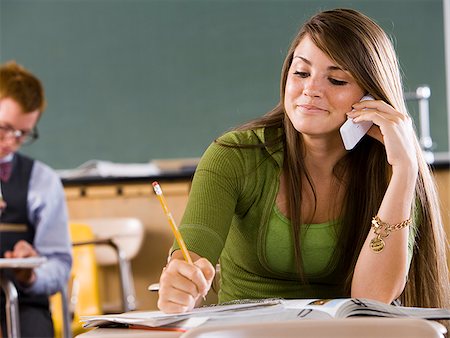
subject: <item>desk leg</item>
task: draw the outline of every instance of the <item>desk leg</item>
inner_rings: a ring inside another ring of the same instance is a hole
[[[20,338],[19,314],[18,299],[18,295],[17,290],[12,282],[0,276],[0,285],[5,293],[6,301],[6,313],[7,331],[8,337],[13,338]]]

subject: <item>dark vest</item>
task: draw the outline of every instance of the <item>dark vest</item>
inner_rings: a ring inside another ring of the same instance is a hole
[[[0,219],[0,257],[4,257],[4,252],[8,250],[12,250],[16,242],[20,240],[25,240],[33,245],[35,232],[28,217],[27,201],[28,197],[28,188],[34,161],[26,156],[16,153],[13,159],[11,176],[8,182],[1,182],[1,187],[3,198],[6,203],[6,207],[1,214]],[[48,298],[45,296],[29,296],[19,291],[19,308],[21,303],[31,304],[43,306],[48,306]],[[12,271],[6,270],[2,272],[7,276],[11,276]],[[0,296],[2,305],[5,301],[3,291]]]
[[[33,165],[34,161],[22,155],[16,154],[13,159],[11,178],[6,182],[1,182],[2,194],[7,206],[5,210],[1,213],[0,220],[0,255],[3,257],[5,251],[12,249],[17,241],[23,239],[32,244],[34,237],[34,230],[31,225],[28,216],[27,206],[28,188]]]

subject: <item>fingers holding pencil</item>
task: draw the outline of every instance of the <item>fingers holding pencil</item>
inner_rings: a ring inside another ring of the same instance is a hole
[[[215,273],[215,269],[208,260],[197,255],[189,252],[170,211],[161,188],[157,182],[152,183],[156,195],[167,217],[169,225],[180,248],[180,250],[173,253],[171,260],[164,270],[160,278],[158,306],[161,311],[168,313],[172,313],[185,312],[190,310],[200,303],[202,298],[205,299],[207,293],[211,286]],[[190,257],[193,256],[195,260]]]
[[[193,263],[195,264],[190,264],[181,259],[173,258],[168,264],[161,275],[159,292],[158,307],[161,311],[168,313],[177,313],[189,311],[199,304],[210,288],[214,277],[215,272],[214,268],[210,262],[204,258],[200,258]],[[175,252],[174,256],[180,255],[181,256],[179,252]]]

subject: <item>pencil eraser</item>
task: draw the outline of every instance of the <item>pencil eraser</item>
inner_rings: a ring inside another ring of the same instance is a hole
[[[157,183],[156,181],[152,183],[154,192],[158,195],[162,195],[162,191],[160,185],[159,187],[158,181]]]

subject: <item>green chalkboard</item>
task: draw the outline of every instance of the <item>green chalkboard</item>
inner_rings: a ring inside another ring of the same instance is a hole
[[[39,124],[42,138],[25,151],[56,168],[72,168],[92,158],[120,162],[143,162],[157,158],[198,157],[213,139],[229,128],[269,111],[278,102],[280,69],[288,46],[303,21],[319,10],[338,7],[351,7],[362,11],[373,18],[394,38],[403,69],[406,91],[427,83],[432,91],[430,105],[432,134],[437,152],[448,151],[448,120],[446,97],[443,15],[443,0],[303,1],[273,0],[262,1],[248,0],[45,0],[0,0],[0,62],[14,59],[36,73],[44,81],[48,99],[48,108]]]

